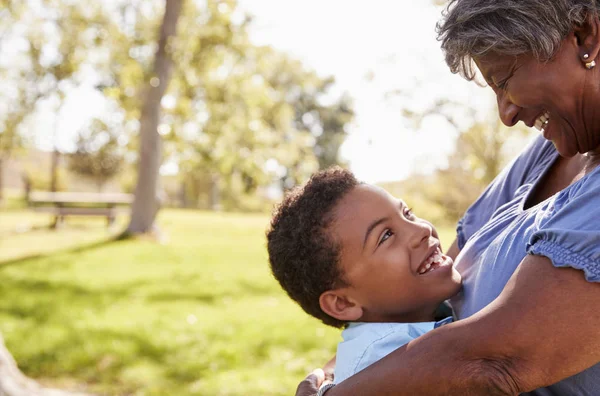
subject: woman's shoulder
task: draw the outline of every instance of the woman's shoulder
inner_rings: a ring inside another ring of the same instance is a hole
[[[541,255],[549,258],[556,267],[571,267],[583,270],[588,281],[600,282],[600,221],[600,206],[598,202],[600,195],[600,167],[596,167],[582,178],[556,195],[553,199],[549,200],[537,213],[535,218],[534,231],[527,246],[527,253]]]

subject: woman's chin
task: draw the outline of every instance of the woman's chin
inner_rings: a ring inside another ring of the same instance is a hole
[[[568,146],[569,145],[564,144],[565,142],[558,139],[556,137],[551,139],[546,138],[546,135],[543,136],[547,139],[551,141],[559,155],[564,158],[571,158],[578,154],[578,152],[577,148],[573,148]]]

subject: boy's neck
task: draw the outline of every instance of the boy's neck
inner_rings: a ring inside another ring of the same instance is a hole
[[[432,310],[430,309],[408,313],[400,313],[388,315],[379,315],[366,313],[356,322],[371,323],[409,323],[430,322],[435,321],[437,308]]]

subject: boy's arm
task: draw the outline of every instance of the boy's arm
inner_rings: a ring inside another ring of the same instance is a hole
[[[325,375],[325,381],[329,381],[333,382],[334,378],[334,372],[336,363],[336,359],[337,355],[334,355],[332,359],[323,366],[323,370]]]

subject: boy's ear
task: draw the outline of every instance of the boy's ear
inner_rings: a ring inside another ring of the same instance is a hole
[[[346,294],[343,289],[336,289],[334,290],[329,290],[321,294],[319,301],[321,309],[330,316],[341,321],[358,321],[363,315],[363,309],[357,302]]]

